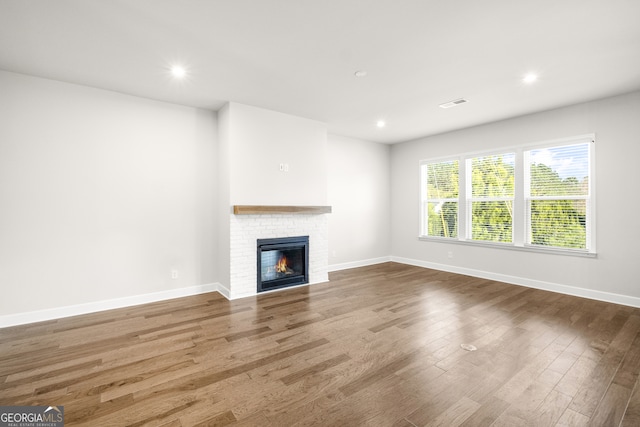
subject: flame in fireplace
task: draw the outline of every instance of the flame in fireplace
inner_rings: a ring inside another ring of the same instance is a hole
[[[279,273],[286,273],[287,271],[287,260],[286,256],[282,256],[278,261],[276,265],[276,271]]]

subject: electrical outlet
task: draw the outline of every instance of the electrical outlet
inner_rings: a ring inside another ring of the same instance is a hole
[[[178,270],[174,270],[176,269],[172,270],[171,271],[171,278],[174,279],[178,279],[179,275],[179,274]]]
[[[454,257],[453,251],[448,251],[448,258],[451,259]]]

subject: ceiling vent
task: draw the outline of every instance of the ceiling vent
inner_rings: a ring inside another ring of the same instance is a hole
[[[461,98],[448,102],[438,105],[442,108],[449,108],[463,104],[469,102],[465,99]]]

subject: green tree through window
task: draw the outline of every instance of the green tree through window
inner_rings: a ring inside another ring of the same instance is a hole
[[[506,154],[472,158],[467,162],[471,164],[471,240],[502,242],[513,242],[513,212],[514,190],[514,165],[515,153]]]
[[[589,196],[589,181],[588,144],[580,144],[552,148],[527,152],[530,187],[527,206],[529,210],[529,243],[533,245],[567,248],[587,249],[587,200]]]
[[[428,236],[447,237],[458,237],[458,161],[446,161],[442,162],[430,163],[423,166],[423,182],[426,182],[426,205],[423,209],[423,215],[425,215],[423,229]]]

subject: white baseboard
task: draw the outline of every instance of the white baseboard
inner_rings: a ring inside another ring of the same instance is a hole
[[[514,276],[507,275],[479,270],[453,266],[406,258],[392,256],[390,261],[404,264],[454,273],[492,280],[538,289],[596,300],[629,306],[634,307],[640,307],[640,298],[624,295],[559,284]]]
[[[231,294],[230,289],[226,286],[220,283],[218,283],[218,289],[217,289],[220,294],[224,296],[227,300],[231,300]]]
[[[329,265],[328,272],[379,264],[386,262],[393,262],[465,275],[492,280],[580,297],[640,308],[640,298],[577,287],[490,272],[394,256],[378,258],[339,264]],[[217,291],[226,298],[230,299],[230,290],[220,283],[211,283],[202,285],[108,300],[70,306],[0,316],[0,328],[56,319],[72,316],[126,307]]]
[[[385,256],[387,257],[382,257],[352,262],[337,264],[329,265],[328,270],[329,272],[342,270],[361,267],[383,263],[392,261],[392,256]]]
[[[127,307],[154,302],[211,292],[218,291],[220,286],[218,283],[211,283],[202,285],[132,296],[88,303],[62,307],[0,316],[0,328],[50,320],[107,310]]]

